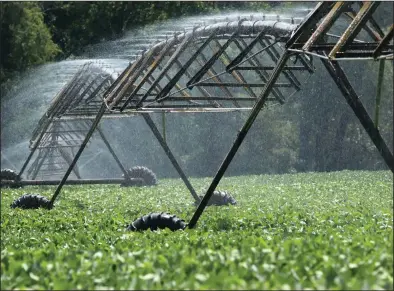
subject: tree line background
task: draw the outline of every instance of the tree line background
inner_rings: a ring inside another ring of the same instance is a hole
[[[272,7],[279,5],[274,2],[232,2],[220,1],[208,2],[189,1],[185,2],[179,1],[143,1],[139,2],[101,1],[84,2],[80,1],[65,2],[61,1],[50,1],[46,2],[0,2],[1,33],[0,74],[0,83],[4,83],[13,76],[15,72],[19,72],[33,65],[41,64],[49,61],[64,59],[72,54],[77,55],[84,46],[104,40],[119,38],[128,29],[153,22],[181,16],[201,14],[229,9],[248,9],[253,10],[257,8]]]
[[[284,105],[266,109],[260,114],[227,173],[237,175],[243,174],[282,173],[312,171],[333,171],[347,169],[386,169],[383,160],[322,65],[316,60],[316,72],[298,94]],[[13,77],[32,66],[50,61],[65,59],[72,54],[77,56],[85,46],[105,40],[116,39],[128,29],[168,18],[233,9],[264,10],[279,4],[272,2],[104,2],[1,2],[1,51],[0,82],[4,88]],[[234,140],[237,132],[247,116],[246,112],[230,114],[192,114],[167,117],[168,142],[189,176],[210,176],[215,173]],[[128,166],[143,164],[151,168],[161,176],[177,176],[166,156],[156,154],[162,151],[141,119],[132,121],[136,126],[131,126],[128,120],[106,120],[103,124],[110,140],[116,140],[113,146]],[[378,69],[378,62],[349,62],[344,68],[370,114],[374,115],[374,107]],[[386,63],[379,128],[389,146],[393,149],[393,64]],[[377,11],[383,20],[384,30],[391,23],[393,8]],[[97,159],[97,169],[107,168],[107,172],[119,171],[114,163],[100,163]],[[162,116],[155,116],[159,125]],[[129,134],[123,134],[124,128],[128,128]],[[11,135],[8,145],[13,143]],[[30,138],[28,131],[25,138]]]

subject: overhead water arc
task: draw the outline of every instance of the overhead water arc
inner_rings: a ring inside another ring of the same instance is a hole
[[[6,96],[3,96],[1,105],[2,121],[1,143],[2,151],[2,162],[7,163],[3,158],[3,154],[16,165],[20,165],[24,161],[19,158],[23,155],[23,145],[27,145],[31,134],[39,119],[47,109],[51,101],[59,90],[68,82],[83,64],[91,61],[96,62],[105,70],[116,76],[126,68],[128,64],[140,56],[142,52],[157,43],[171,36],[176,32],[181,32],[203,24],[208,25],[225,20],[234,21],[244,18],[256,20],[265,18],[267,20],[277,20],[278,14],[282,21],[292,22],[291,17],[285,14],[271,12],[267,14],[247,11],[241,12],[220,13],[212,15],[188,17],[166,21],[130,30],[122,38],[112,41],[107,41],[87,47],[81,54],[62,61],[41,65],[29,70],[14,81]],[[293,20],[298,24],[307,13],[306,11],[301,13],[297,12]],[[15,133],[10,128],[19,126],[24,127]],[[25,157],[28,153],[28,146],[26,146]]]

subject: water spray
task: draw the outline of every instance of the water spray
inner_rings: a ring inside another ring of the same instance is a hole
[[[105,101],[97,111],[89,117],[95,120],[49,203],[40,197],[27,196],[15,204],[35,206],[37,201],[43,201],[42,205],[52,208],[57,197],[81,154],[102,118],[111,114],[139,114],[143,117],[188,188],[198,205],[189,223],[167,213],[152,213],[139,218],[129,225],[129,231],[164,228],[175,230],[195,227],[205,208],[215,196],[216,189],[227,169],[261,110],[269,102],[283,103],[288,96],[301,88],[300,78],[314,73],[311,60],[304,56],[310,54],[320,59],[371,138],[389,167],[393,170],[394,159],[340,66],[339,61],[346,59],[360,59],[360,49],[353,40],[356,33],[351,29],[363,27],[365,23],[360,20],[371,18],[372,13],[378,4],[364,3],[358,14],[333,48],[327,42],[324,47],[315,41],[330,28],[321,25],[334,24],[336,20],[319,22],[324,18],[332,17],[334,8],[330,2],[320,2],[300,26],[285,21],[277,14],[264,15],[262,20],[247,20],[238,15],[233,22],[226,15],[226,23],[202,20],[203,26],[180,34],[176,32],[179,27],[173,29],[174,33],[165,34],[165,40],[154,45],[146,51],[136,50],[136,54],[140,54],[136,61],[126,68],[116,81],[108,87],[105,94],[100,99]],[[160,133],[150,116],[149,112],[190,112],[196,109],[206,112],[234,111],[249,108],[250,114],[203,197],[198,196],[165,141],[165,133]],[[380,44],[377,39],[373,45],[375,59],[389,57],[392,53],[392,49],[376,53]],[[60,100],[57,113],[66,115],[70,112],[65,98]],[[254,83],[241,77],[244,71],[254,74],[258,81]],[[167,74],[182,57],[186,59],[174,74]],[[130,172],[123,167],[118,159],[118,163],[126,178],[130,180]],[[231,59],[226,51],[230,47],[238,53]],[[219,199],[231,201],[228,194],[220,192]],[[202,95],[196,96],[190,93],[195,87]],[[242,107],[238,102],[246,102],[249,106]],[[261,94],[255,94],[253,90],[261,89]],[[344,50],[346,46],[352,47],[351,51]],[[188,48],[188,56],[182,55]],[[291,60],[291,56],[298,56],[295,60]],[[234,93],[242,92],[246,97]],[[189,69],[196,64],[196,70]],[[67,90],[73,91],[70,85]]]

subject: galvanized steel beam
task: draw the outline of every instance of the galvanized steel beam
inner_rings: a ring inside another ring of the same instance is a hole
[[[351,23],[347,28],[337,43],[332,50],[328,55],[329,59],[335,58],[336,53],[342,50],[346,50],[346,46],[351,43],[363,27],[366,22],[368,21],[368,17],[375,11],[379,4],[380,3],[374,2],[365,2],[356,16]]]

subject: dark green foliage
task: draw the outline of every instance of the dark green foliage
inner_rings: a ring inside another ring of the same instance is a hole
[[[180,179],[162,179],[159,187],[131,188],[120,188],[116,185],[89,185],[64,187],[57,205],[50,211],[43,209],[28,211],[10,208],[9,204],[17,197],[23,194],[24,190],[2,189],[1,218],[1,289],[6,290],[176,290],[387,290],[393,290],[393,174],[389,171],[340,171],[342,172],[225,177],[220,186],[237,196],[239,207],[208,207],[195,228],[172,232],[169,228],[139,232],[126,231],[125,226],[135,219],[148,213],[165,211],[174,214],[188,222],[195,210],[190,195]],[[49,197],[56,187],[35,187],[30,190]],[[201,190],[209,184],[210,179],[192,179],[191,183]]]
[[[59,47],[53,42],[51,34],[47,26],[44,22],[44,16],[37,2],[0,2],[1,33],[0,72],[0,82],[2,83],[10,72],[23,70],[32,65],[41,64],[54,59],[54,58],[60,51]]]
[[[116,2],[112,1],[84,2],[0,2],[0,8],[1,24],[0,83],[4,83],[17,71],[21,71],[33,65],[41,64],[54,59],[58,55],[63,58],[73,54],[78,54],[84,46],[106,39],[113,39],[120,36],[128,28],[173,17],[207,11],[212,9],[212,4],[201,2]]]
[[[142,216],[130,224],[127,228],[127,230],[134,231],[141,231],[151,229],[149,230],[154,231],[159,228],[161,229],[168,228],[173,231],[178,230],[184,229],[186,226],[185,222],[179,218],[175,215],[171,215],[167,213],[161,212],[163,213],[151,213],[147,215]]]
[[[146,186],[144,180],[140,179],[141,180],[126,180],[126,179],[122,182],[121,182],[120,186],[123,187],[131,187],[135,186],[139,187]]]
[[[165,19],[191,14],[202,13],[212,9],[212,4],[204,2],[171,2],[167,1],[153,2],[111,1],[81,2],[77,1],[75,2],[43,2],[41,3],[45,16],[45,20],[53,34],[54,40],[62,48],[65,58],[71,54],[78,54],[84,46],[104,40],[114,39],[122,35],[127,29]]]
[[[13,202],[10,206],[12,208],[32,209],[43,208],[48,208],[49,202],[50,202],[47,198],[40,195],[34,194],[24,194],[24,195],[14,201]]]
[[[251,9],[266,8],[273,4],[254,2],[240,2],[170,1],[141,2],[125,1],[73,1],[69,2],[55,1],[42,2],[0,2],[1,36],[1,50],[0,83],[4,83],[16,71],[23,70],[29,66],[43,63],[52,60],[57,56],[62,58],[77,54],[87,45],[119,37],[128,29],[166,19],[175,17],[221,11],[229,9]]]

